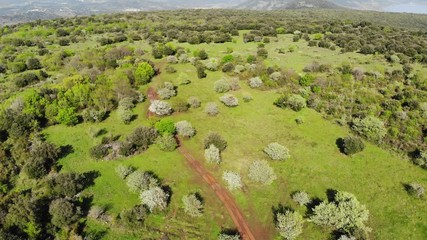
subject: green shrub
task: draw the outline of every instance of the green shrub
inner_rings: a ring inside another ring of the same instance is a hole
[[[147,84],[152,78],[155,74],[155,72],[153,68],[150,64],[146,62],[141,62],[136,69],[134,74],[136,83],[143,85],[143,84]]]
[[[90,149],[90,153],[91,157],[98,160],[102,159],[108,155],[109,153],[108,149],[104,144],[100,144],[95,146]]]
[[[74,107],[68,107],[66,108],[60,108],[56,117],[56,121],[57,121],[62,124],[70,126],[75,125],[79,122],[78,116]]]
[[[371,141],[377,142],[381,142],[382,138],[383,139],[387,132],[383,122],[379,119],[375,117],[371,116],[369,116],[363,119],[354,119],[352,129],[357,133]]]
[[[275,160],[284,160],[290,158],[289,150],[285,147],[276,142],[272,143],[271,143],[265,147],[263,151],[272,159]]]
[[[307,106],[306,99],[304,98],[300,95],[295,95],[296,94],[289,96],[289,97],[286,102],[285,105],[291,109],[295,111],[299,111],[306,107]]]
[[[177,147],[178,145],[174,136],[168,134],[164,134],[166,135],[159,136],[156,141],[160,149],[160,150],[169,152],[174,151]]]
[[[348,155],[352,155],[362,151],[364,150],[365,146],[363,142],[360,138],[352,136],[348,136],[343,139],[343,152]]]
[[[166,134],[171,135],[175,134],[176,130],[174,121],[172,119],[166,118],[164,118],[159,121],[156,122],[154,126],[155,126],[155,128],[160,135],[162,135]]]

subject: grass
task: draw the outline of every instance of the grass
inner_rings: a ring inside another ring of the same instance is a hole
[[[240,100],[240,106],[228,109],[219,102],[220,95],[214,92],[213,83],[224,75],[220,72],[208,72],[208,79],[196,79],[195,68],[189,64],[176,64],[177,73],[171,74],[163,73],[153,79],[153,87],[164,81],[171,81],[178,85],[177,78],[180,72],[187,72],[191,78],[192,84],[178,87],[178,97],[184,99],[194,95],[202,101],[202,108],[192,109],[187,113],[173,114],[173,120],[189,120],[197,130],[197,135],[184,143],[192,152],[220,180],[224,170],[238,171],[242,176],[245,186],[244,191],[234,191],[233,194],[254,229],[263,233],[266,239],[280,238],[274,229],[272,208],[282,204],[305,214],[308,209],[296,205],[289,196],[294,192],[302,190],[308,192],[311,196],[326,200],[326,190],[331,189],[351,192],[371,211],[368,226],[373,229],[371,234],[373,239],[427,239],[427,205],[425,199],[414,199],[405,192],[403,184],[415,181],[427,186],[426,172],[393,154],[368,143],[365,151],[352,157],[340,154],[335,141],[350,134],[349,130],[324,119],[318,112],[308,109],[297,112],[277,108],[272,104],[279,95],[274,91],[262,91],[250,89],[245,82],[241,82],[242,89],[232,93]],[[138,126],[150,124],[144,117],[148,102],[137,106],[138,119],[128,125],[120,124],[114,112],[106,121],[96,124],[81,124],[74,127],[54,126],[45,130],[49,140],[59,145],[72,145],[75,151],[60,161],[64,171],[100,171],[100,176],[86,192],[93,195],[93,204],[107,206],[109,214],[115,216],[123,209],[139,203],[138,196],[129,192],[124,181],[118,178],[114,171],[118,164],[133,165],[139,169],[153,171],[173,190],[172,201],[167,213],[150,217],[147,222],[148,228],[133,232],[91,220],[87,221],[89,230],[106,231],[105,239],[121,239],[160,238],[159,230],[169,232],[173,238],[196,239],[215,239],[221,227],[233,227],[230,218],[212,191],[190,171],[182,157],[176,152],[166,153],[153,146],[145,153],[131,158],[112,161],[93,161],[88,154],[89,148],[101,140],[89,136],[89,128],[105,128],[109,134],[125,136]],[[314,59],[322,63],[336,65],[349,61],[368,70],[381,70],[398,66],[385,65],[381,56],[366,56],[354,53],[341,54],[337,51],[307,47],[304,41],[293,43],[291,35],[280,35],[278,40],[266,45],[270,55],[265,64],[291,68],[299,72]],[[291,159],[281,162],[269,160],[279,178],[271,185],[265,186],[252,183],[247,177],[248,167],[253,160],[268,158],[261,150],[270,142],[278,142],[290,149]],[[190,45],[178,44],[191,52],[198,49],[205,49],[211,57],[221,58],[229,46],[244,57],[256,53],[257,43],[244,44],[240,37],[235,43]],[[203,139],[211,131],[220,133],[228,142],[228,147],[223,154],[223,161],[219,166],[205,163],[203,156]],[[181,207],[182,195],[199,190],[206,199],[206,208],[204,216],[196,221],[185,216]],[[331,231],[306,222],[301,239],[328,239]],[[216,117],[208,117],[203,111],[204,103],[215,101],[220,105],[220,114]],[[297,45],[298,49],[295,53],[277,54],[274,49]],[[255,99],[248,103],[243,103],[242,96],[249,92]],[[145,43],[138,42],[129,45],[146,48]],[[295,123],[295,118],[303,118],[304,122],[301,126]],[[158,65],[161,60],[154,60]]]

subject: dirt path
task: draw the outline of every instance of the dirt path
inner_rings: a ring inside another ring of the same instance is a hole
[[[236,226],[239,232],[244,240],[254,240],[256,239],[250,229],[249,226],[244,217],[241,210],[238,207],[236,203],[228,191],[220,185],[217,181],[203,166],[199,161],[195,159],[183,145],[179,143],[178,151],[186,158],[187,162],[191,168],[195,171],[203,178],[205,182],[209,184],[226,208],[228,212]]]
[[[244,217],[242,212],[234,200],[231,196],[228,190],[221,186],[211,173],[210,174],[198,160],[193,157],[190,153],[183,145],[181,141],[177,137],[178,145],[178,150],[185,158],[191,169],[198,173],[198,174],[213,190],[217,196],[224,205],[242,237],[243,240],[254,240],[256,239]],[[159,98],[154,88],[150,87],[147,93],[148,100],[155,100]],[[155,114],[147,110],[147,118]]]

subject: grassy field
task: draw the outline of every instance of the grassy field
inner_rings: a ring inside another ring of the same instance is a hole
[[[184,99],[194,95],[202,101],[202,108],[192,109],[187,113],[173,114],[173,120],[189,120],[197,130],[197,136],[183,143],[203,162],[203,139],[211,131],[220,133],[228,142],[228,147],[223,154],[223,162],[219,165],[203,164],[220,180],[224,170],[232,170],[241,173],[245,186],[244,190],[232,192],[254,229],[263,233],[267,239],[280,239],[274,229],[272,208],[282,204],[295,209],[303,215],[308,210],[304,207],[298,207],[289,196],[295,191],[302,190],[317,198],[326,199],[326,190],[331,189],[351,192],[370,210],[370,217],[368,226],[372,228],[372,239],[427,239],[427,199],[414,199],[405,192],[403,184],[415,181],[427,186],[427,173],[395,155],[368,143],[365,151],[353,157],[342,155],[336,145],[336,140],[349,134],[349,130],[322,118],[320,114],[308,108],[298,113],[292,111],[279,109],[272,104],[280,95],[274,91],[262,91],[250,89],[245,82],[240,82],[242,89],[232,93],[240,100],[240,106],[233,108],[224,107],[218,99],[221,95],[213,91],[214,82],[225,75],[220,72],[208,72],[208,78],[200,80],[196,78],[195,68],[189,64],[173,65],[179,71],[173,74],[163,73],[153,79],[152,86],[160,85],[164,80],[178,84],[177,78],[180,72],[187,72],[193,83],[178,88],[178,97]],[[101,175],[87,192],[94,195],[93,204],[107,206],[111,215],[116,215],[124,208],[129,208],[139,202],[137,195],[129,192],[124,182],[113,171],[118,164],[130,164],[140,169],[154,171],[173,190],[172,201],[167,214],[150,217],[147,222],[148,229],[130,232],[105,224],[89,221],[89,228],[108,231],[104,239],[134,239],[158,237],[153,229],[169,232],[177,239],[214,239],[222,227],[232,227],[232,222],[211,190],[192,173],[178,152],[166,153],[153,146],[146,153],[131,158],[112,161],[95,161],[90,159],[88,152],[100,139],[90,138],[90,128],[105,128],[109,134],[125,136],[138,126],[150,124],[145,118],[148,102],[138,105],[134,111],[139,117],[129,125],[120,124],[114,111],[105,122],[97,124],[81,124],[74,127],[56,126],[48,128],[45,132],[49,140],[59,145],[72,145],[75,151],[60,161],[65,171],[99,171]],[[269,53],[268,65],[276,65],[301,71],[303,67],[314,60],[336,66],[346,61],[369,70],[382,70],[398,66],[386,65],[380,56],[366,56],[354,53],[341,54],[337,51],[307,47],[305,41],[293,44],[291,35],[280,35],[277,42],[266,45]],[[283,162],[269,161],[279,178],[271,185],[265,186],[252,183],[247,177],[248,167],[253,160],[268,158],[261,150],[270,142],[278,142],[290,149],[292,158]],[[235,43],[191,45],[178,44],[190,51],[204,48],[211,57],[222,58],[228,46],[233,48],[235,53],[246,57],[248,53],[256,54],[257,43],[244,44],[240,38]],[[186,217],[181,208],[182,195],[198,190],[206,200],[205,216],[196,220]],[[319,228],[311,223],[306,223],[300,239],[328,239],[331,230]],[[203,111],[204,104],[214,101],[220,105],[220,115],[209,118]],[[295,45],[299,48],[295,53],[277,54],[274,49]],[[243,94],[251,94],[255,100],[248,103],[242,101]],[[295,123],[297,117],[305,120],[301,126]],[[131,46],[140,46],[137,42]],[[144,50],[146,45],[141,43]]]

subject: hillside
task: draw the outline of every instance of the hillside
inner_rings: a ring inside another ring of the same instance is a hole
[[[427,239],[427,209],[425,189],[427,185],[427,64],[427,33],[421,28],[427,25],[427,16],[328,9],[286,10],[282,11],[204,10],[199,9],[109,14],[47,20],[0,27],[0,239],[127,239],[131,240],[168,239],[245,240],[308,239],[356,240]]]
[[[264,10],[270,10],[291,9],[337,9],[344,8],[326,0],[249,0],[235,7],[238,9]]]

